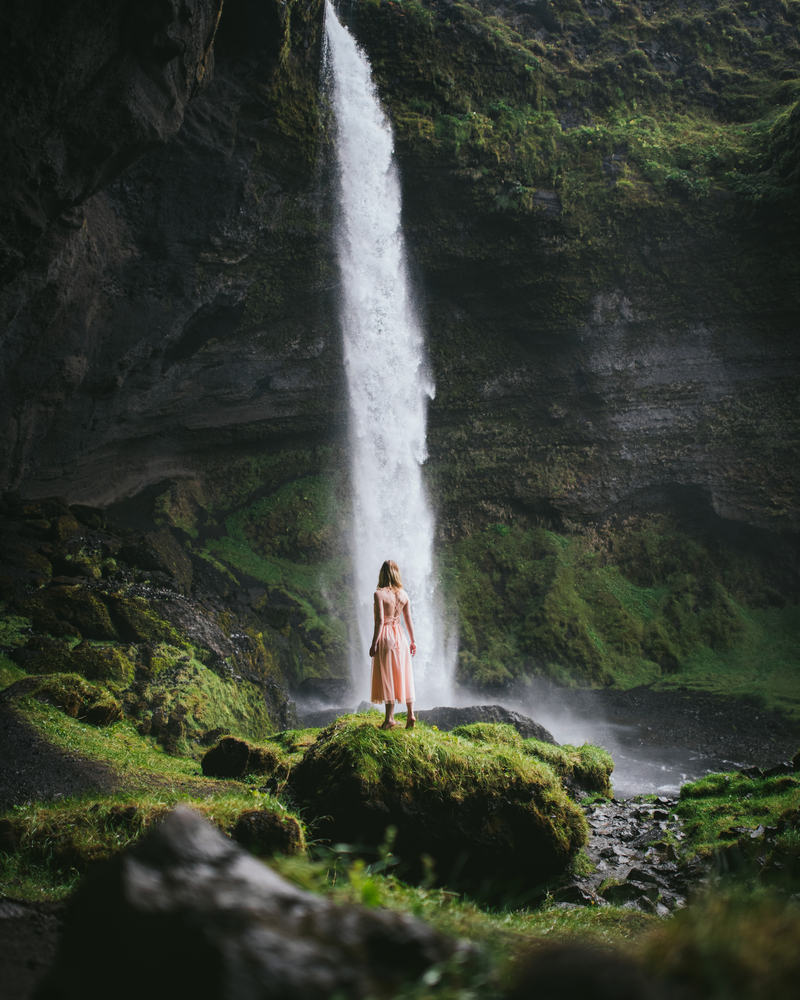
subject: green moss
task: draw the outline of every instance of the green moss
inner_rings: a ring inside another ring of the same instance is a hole
[[[255,603],[255,609],[267,624],[279,631],[285,642],[273,642],[264,633],[261,640],[276,652],[283,676],[294,685],[309,677],[347,676],[347,632],[343,619],[351,610],[351,591],[341,583],[350,566],[339,553],[342,514],[329,477],[317,476],[298,479],[241,508],[226,519],[227,535],[207,540],[203,553],[241,582],[267,587],[264,597]]]
[[[26,672],[19,667],[4,654],[0,654],[0,689],[2,689],[26,676]]]
[[[27,696],[54,706],[72,718],[77,718],[95,725],[107,725],[122,719],[122,705],[107,689],[90,684],[82,677],[76,674],[55,674],[49,676],[33,677],[20,681],[12,692],[16,697]]]
[[[496,745],[506,745],[520,750],[523,745],[522,737],[513,726],[507,724],[473,723],[473,724],[458,726],[451,731],[452,735],[478,743],[488,743]]]
[[[663,192],[703,198],[713,184],[725,184],[732,172],[756,175],[762,168],[762,121],[772,123],[775,103],[792,101],[792,88],[780,83],[770,63],[750,61],[747,52],[758,38],[758,29],[742,23],[736,5],[723,3],[712,19],[694,3],[683,13],[668,7],[655,10],[647,20],[616,10],[610,22],[604,13],[581,6],[567,12],[541,6],[520,33],[497,11],[485,11],[476,4],[462,3],[446,11],[423,8],[425,16],[410,16],[406,4],[360,5],[353,14],[359,38],[365,42],[402,141],[409,144],[417,157],[449,161],[485,172],[478,197],[485,197],[500,182],[512,188],[496,205],[503,210],[534,211],[526,193],[534,186],[554,184],[563,191],[568,209],[579,212],[588,192],[613,208],[614,184],[606,183],[600,159],[625,146],[632,172]],[[675,78],[671,61],[644,52],[653,41],[664,50],[680,50],[687,75]],[[561,126],[559,109],[569,104],[582,109],[583,127]],[[544,44],[533,35],[540,23],[551,33]],[[787,11],[775,11],[777,22],[787,24]],[[407,71],[397,80],[397,60]],[[791,137],[783,143],[793,149]]]
[[[14,844],[13,852],[0,850],[0,885],[6,891],[13,879],[23,876],[25,883],[13,894],[41,898],[42,891],[57,898],[73,887],[76,879],[94,865],[106,860],[138,840],[178,804],[190,806],[226,833],[234,834],[241,820],[256,813],[272,814],[279,825],[289,823],[299,835],[298,849],[304,850],[302,824],[274,797],[260,793],[220,789],[213,797],[201,798],[165,788],[157,791],[118,794],[107,798],[88,797],[65,800],[56,804],[32,804],[15,808],[0,820],[0,837],[6,848]]]
[[[18,599],[14,607],[31,620],[33,627],[40,631],[56,636],[74,636],[98,640],[115,640],[120,638],[110,618],[108,610],[99,595],[76,586],[57,586],[37,595]]]
[[[756,829],[759,825],[772,826],[787,810],[800,808],[800,779],[790,775],[761,779],[751,779],[737,773],[713,774],[682,787],[677,811],[683,821],[686,835],[683,847],[687,854],[709,854],[744,835],[734,828]]]
[[[612,684],[626,688],[647,682],[667,689],[679,687],[740,695],[760,695],[765,707],[779,707],[797,716],[800,694],[797,685],[798,653],[793,637],[800,626],[800,608],[781,592],[793,586],[789,572],[711,538],[686,534],[666,520],[652,520],[599,532],[561,536],[543,529],[487,528],[445,549],[445,579],[458,604],[460,642],[459,677],[472,684],[492,684],[519,675],[546,675],[563,683]]]
[[[227,519],[226,526],[230,537],[248,542],[256,553],[269,557],[276,556],[299,562],[312,561],[317,562],[333,554],[342,542],[339,536],[342,514],[333,492],[330,477],[315,476],[298,480],[288,484]]]
[[[16,647],[24,645],[30,632],[31,622],[28,618],[8,613],[6,605],[0,603],[0,647]]]
[[[124,640],[140,643],[151,642],[164,642],[179,647],[188,648],[188,643],[169,623],[159,616],[154,607],[146,599],[136,596],[112,594],[106,598],[110,611],[117,622],[119,630]]]
[[[198,750],[191,743],[210,730],[221,730],[244,739],[259,742],[271,735],[275,729],[262,687],[248,680],[219,675],[196,658],[174,648],[159,646],[150,655],[149,675],[145,673],[138,685],[138,695],[128,697],[128,711],[134,714],[144,732],[159,736],[152,728],[154,717],[172,720],[172,751],[196,755]]]
[[[87,640],[75,641],[54,641],[44,637],[29,639],[26,650],[29,656],[24,662],[28,672],[36,674],[67,673],[78,673],[90,680],[103,681],[116,681],[127,685],[132,680],[134,667],[130,658],[122,648],[108,643],[91,642]]]
[[[157,497],[154,503],[154,516],[156,524],[166,524],[172,528],[178,528],[193,539],[198,538],[199,522],[203,521],[208,524],[209,518],[203,516],[208,506],[202,483],[196,479],[189,479],[171,483],[165,491]]]
[[[397,828],[396,853],[404,860],[411,879],[425,877],[424,854],[433,857],[438,878],[450,885],[465,883],[470,892],[507,900],[541,893],[541,883],[562,870],[588,837],[583,813],[569,799],[550,766],[509,743],[467,739],[420,725],[413,730],[381,731],[379,715],[372,719],[347,715],[322,731],[290,774],[292,793],[304,802],[320,836],[363,845],[382,844],[387,825]]]
[[[475,742],[512,747],[549,765],[559,778],[583,790],[607,795],[611,794],[610,776],[614,767],[612,757],[601,748],[586,744],[578,748],[568,745],[558,746],[533,739],[524,740],[513,726],[506,724],[476,723],[457,727],[452,730],[452,735]]]
[[[549,764],[560,778],[585,791],[598,793],[605,796],[611,796],[611,774],[614,768],[614,763],[610,755],[602,748],[587,744],[577,747],[566,744],[558,747],[532,739],[528,739],[523,742],[524,751]]]

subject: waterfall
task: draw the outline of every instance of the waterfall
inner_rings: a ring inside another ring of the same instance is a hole
[[[421,467],[426,458],[426,408],[435,391],[427,372],[423,335],[411,296],[401,223],[401,190],[393,159],[393,135],[372,81],[369,61],[340,22],[329,0],[326,4],[326,73],[333,112],[339,199],[336,238],[342,285],[340,309],[349,400],[350,461],[354,508],[352,551],[357,622],[356,638],[351,635],[351,670],[357,687],[367,697],[369,650],[372,633],[372,599],[382,561],[393,558],[398,564],[410,599],[418,649],[414,664],[418,698],[423,707],[446,695],[449,681],[433,566],[434,519],[425,492]]]

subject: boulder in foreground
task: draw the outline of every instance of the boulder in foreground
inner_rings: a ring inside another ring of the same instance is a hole
[[[402,728],[383,732],[374,721],[351,715],[323,730],[288,778],[294,795],[317,821],[315,832],[324,839],[374,847],[384,842],[388,826],[397,830],[394,848],[407,867],[408,876],[415,879],[424,873],[424,856],[432,857],[439,882],[498,898],[530,893],[548,879],[561,873],[588,837],[583,812],[570,800],[554,768],[511,743],[469,739],[420,726],[409,732]],[[520,737],[509,727],[488,727],[508,732],[516,741]]]
[[[141,842],[90,874],[71,901],[57,958],[36,996],[38,1000],[106,1000],[111,983],[117,1000],[140,1000],[143,989],[151,1000],[172,1000],[176,997],[231,998],[292,998],[296,1000],[324,1000],[336,994],[375,998],[393,995],[402,983],[415,979],[432,965],[469,954],[468,947],[444,937],[422,923],[395,912],[337,905],[298,889],[239,848],[191,810],[179,808]]]

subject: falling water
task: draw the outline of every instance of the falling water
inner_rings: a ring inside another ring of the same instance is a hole
[[[426,406],[434,388],[427,374],[423,336],[410,294],[401,221],[401,191],[394,163],[392,129],[380,106],[367,58],[326,2],[326,56],[331,100],[335,121],[335,143],[339,182],[337,248],[342,280],[341,318],[349,398],[351,472],[355,513],[353,552],[358,639],[351,643],[353,677],[366,692],[367,657],[372,633],[372,599],[381,563],[390,557],[399,564],[411,603],[418,648],[415,664],[418,697],[423,705],[447,694],[448,680],[435,589],[433,558],[434,522],[424,488],[421,467],[426,458]]]

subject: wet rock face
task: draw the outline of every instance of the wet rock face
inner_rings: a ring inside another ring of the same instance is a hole
[[[355,997],[390,996],[401,983],[417,978],[427,967],[468,951],[417,921],[388,911],[337,906],[296,888],[250,856],[189,810],[178,809],[134,848],[91,874],[73,899],[66,916],[65,931],[55,964],[37,995],[38,1000],[66,1000],[107,996],[109,980],[115,983],[115,994],[123,998],[139,998],[143,981],[154,1000],[194,995],[210,998],[264,996],[322,1000],[340,992]],[[137,968],[136,976],[119,976],[119,970]]]
[[[429,725],[438,727],[442,731],[449,731],[459,726],[480,723],[511,724],[524,740],[531,738],[558,746],[552,734],[540,724],[527,717],[498,705],[481,705],[463,708],[437,707],[419,712],[418,716]]]
[[[64,229],[81,229],[84,221],[82,213],[63,214],[106,185],[146,151],[169,140],[181,126],[186,105],[213,73],[213,37],[221,0],[167,0],[141,3],[136,0],[92,0],[77,7],[36,0],[4,11],[5,56],[0,67],[0,92],[5,100],[0,148],[0,172],[5,180],[0,195],[0,278],[7,278],[19,269],[49,225],[61,215]]]
[[[339,347],[327,302],[329,278],[320,250],[326,224],[315,150],[319,55],[320,3],[225,1],[216,42],[214,81],[184,109],[188,92],[175,104],[173,133],[185,117],[184,127],[168,147],[154,149],[115,181],[127,161],[101,180],[74,215],[74,227],[52,225],[0,299],[0,326],[7,332],[0,349],[0,374],[12,396],[0,401],[0,466],[9,482],[27,482],[38,495],[56,492],[45,484],[69,478],[69,499],[106,504],[167,476],[205,469],[209,460],[258,450],[289,435],[326,439],[337,407]],[[218,12],[219,0],[200,0],[175,12],[176,24],[201,35],[205,14]],[[142,6],[117,2],[118,10]]]
[[[708,880],[708,866],[698,860],[679,866],[676,846],[684,837],[679,817],[673,811],[677,800],[660,795],[655,802],[644,803],[633,800],[612,800],[586,807],[590,838],[585,851],[595,870],[556,890],[553,897],[560,903],[570,906],[611,904],[663,915],[684,906],[691,891]]]
[[[48,107],[62,109],[77,86],[81,61],[106,53],[103,31],[118,23],[121,53],[59,119],[58,140],[69,153],[55,159],[50,179],[37,146],[13,168],[21,178],[36,179],[31,233],[78,198],[85,201],[46,233],[0,301],[0,323],[7,331],[0,353],[8,390],[0,400],[0,464],[8,481],[36,494],[69,490],[70,498],[105,504],[170,477],[203,476],[235,454],[261,454],[290,442],[307,451],[343,437],[341,359],[331,293],[330,190],[315,151],[321,5],[225,0],[216,43],[212,84],[186,107],[216,14],[216,0],[156,7],[117,0],[97,23],[71,25],[69,10],[46,24],[46,38],[26,29],[45,7],[40,0],[14,13],[13,30],[35,39],[11,50],[37,68],[36,101],[9,84],[7,121],[34,117],[30,142],[42,144]],[[549,192],[536,193],[545,210],[520,218],[475,206],[459,172],[422,162],[400,144],[408,244],[425,304],[437,396],[430,407],[429,452],[438,476],[442,533],[454,537],[496,520],[565,519],[578,522],[659,511],[690,512],[701,520],[745,522],[780,531],[797,530],[794,432],[772,433],[794,421],[798,363],[793,308],[778,272],[737,264],[737,253],[770,241],[769,219],[743,231],[739,207],[725,203],[684,205],[633,222],[602,252],[573,235]],[[85,137],[91,100],[110,103],[122,69],[133,74],[131,134]],[[169,146],[152,150],[117,180],[107,183],[143,149],[178,128]],[[594,280],[599,258],[621,262],[612,277]],[[22,203],[20,183],[11,183],[11,212]],[[60,49],[57,61],[42,58],[46,40]],[[621,162],[614,153],[606,166],[615,175]]]

